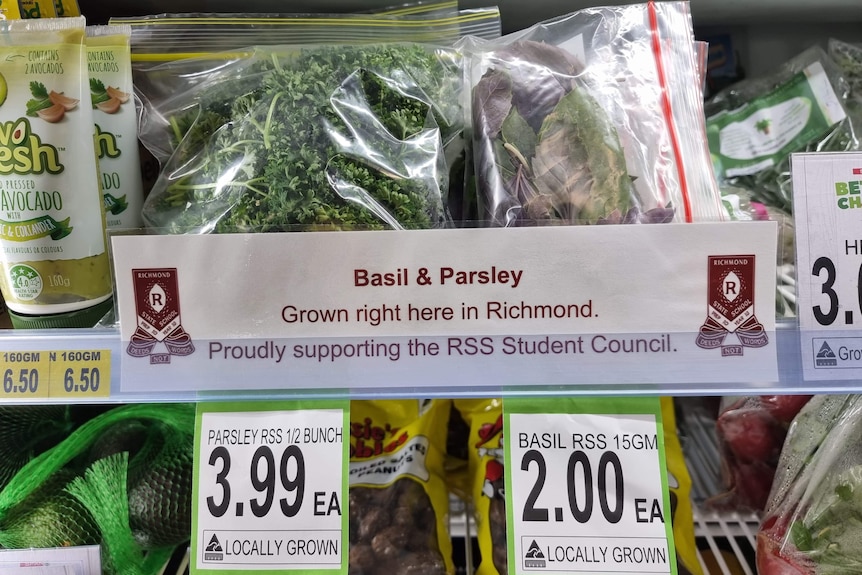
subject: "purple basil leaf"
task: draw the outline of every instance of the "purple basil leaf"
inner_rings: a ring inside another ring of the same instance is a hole
[[[534,131],[538,132],[545,117],[552,112],[562,97],[575,87],[575,76],[582,71],[582,65],[567,51],[552,45],[534,41],[519,41],[495,53],[495,57],[506,63],[512,75],[512,102]]]
[[[492,139],[497,137],[512,106],[512,84],[510,76],[505,71],[493,69],[486,72],[474,88],[473,95],[473,114],[476,123],[474,127],[479,134],[483,134]]]

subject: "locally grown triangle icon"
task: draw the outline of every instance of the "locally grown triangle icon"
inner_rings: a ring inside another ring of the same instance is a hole
[[[835,353],[826,341],[824,341],[819,350],[815,355],[815,367],[837,367],[837,358]]]
[[[542,552],[536,540],[533,540],[525,555],[524,565],[526,569],[545,568],[546,566],[545,556]]]
[[[204,561],[224,561],[224,552],[222,546],[215,533],[213,534],[204,550]]]
[[[223,549],[216,535],[214,533],[212,537],[206,548],[206,551],[211,552],[223,552]]]

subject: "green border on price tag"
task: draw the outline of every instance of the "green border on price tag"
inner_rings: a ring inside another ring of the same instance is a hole
[[[254,401],[228,402],[206,402],[197,404],[195,428],[193,483],[191,549],[189,568],[191,574],[212,575],[222,575],[237,573],[253,575],[284,573],[303,575],[347,575],[349,551],[349,500],[348,496],[349,432],[350,400],[338,400]],[[339,409],[343,410],[342,496],[342,563],[340,569],[256,569],[240,567],[236,569],[200,569],[196,568],[198,555],[197,542],[198,527],[199,453],[203,413],[210,413],[293,411],[312,410],[315,409]]]
[[[511,413],[522,414],[584,414],[607,415],[650,414],[655,416],[657,430],[659,463],[665,518],[665,529],[668,547],[670,571],[673,575],[677,574],[678,570],[671,517],[670,493],[668,483],[664,433],[660,399],[656,397],[587,397],[583,398],[569,397],[541,397],[537,398],[503,398],[504,428],[504,437],[510,427],[510,417]],[[505,454],[505,484],[508,557],[509,573],[514,574],[518,572],[518,560],[515,556],[515,543],[512,491],[511,440],[508,436],[504,444]]]

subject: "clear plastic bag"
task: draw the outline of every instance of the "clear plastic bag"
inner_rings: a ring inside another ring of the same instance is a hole
[[[851,92],[852,97],[857,101],[857,105],[862,106],[862,44],[854,44],[841,41],[837,39],[830,39],[828,45],[829,54],[842,70],[845,79]]]
[[[154,110],[183,136],[161,173],[145,203],[143,213],[146,226],[170,233],[250,232],[345,229],[396,229],[441,227],[450,224],[445,202],[449,174],[443,146],[461,134],[463,114],[459,105],[462,82],[461,56],[451,49],[411,44],[260,48],[251,57],[227,60],[192,87],[180,92]],[[147,147],[152,145],[145,130],[140,136]],[[175,64],[165,63],[163,68],[168,74]]]
[[[221,71],[254,54],[253,46],[295,46],[297,50],[310,45],[336,44],[349,45],[390,42],[427,42],[441,45],[451,43],[468,33],[485,38],[500,37],[500,13],[496,7],[460,11],[450,2],[413,3],[406,7],[407,13],[397,10],[371,14],[314,14],[308,15],[250,14],[165,14],[136,18],[113,18],[112,22],[130,25],[133,75],[137,105],[139,133],[148,150],[163,166],[185,134],[184,127],[170,121],[157,112],[177,94],[191,90]]]
[[[757,539],[757,565],[760,575],[836,575],[862,572],[862,494],[862,395],[823,395],[814,397],[793,421],[785,442],[763,523]]]
[[[750,190],[753,200],[781,210],[792,214],[792,197],[790,159],[792,152],[846,151],[859,149],[860,145],[853,119],[847,112],[849,88],[838,67],[821,47],[813,47],[787,62],[774,73],[762,78],[743,81],[723,90],[707,103],[707,135],[716,175],[724,183]]]
[[[707,150],[702,105],[702,91],[687,2],[665,2],[581,10],[490,42],[471,41],[472,119],[477,183],[483,211],[493,226],[508,226],[532,223],[614,223],[715,220],[725,219]]]

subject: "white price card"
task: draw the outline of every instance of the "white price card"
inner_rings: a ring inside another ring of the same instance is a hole
[[[347,475],[345,471],[349,443],[344,438],[348,418],[348,403],[337,401],[312,402],[203,403],[199,405],[196,424],[191,573],[284,571],[333,575],[347,573]]]
[[[801,354],[804,380],[856,380],[862,377],[862,247],[862,152],[796,154],[792,156],[794,207],[796,237],[798,298],[797,307],[801,333]]]
[[[101,551],[98,545],[79,546],[37,549],[6,549],[0,550],[0,575],[98,575],[102,574],[101,563]]]
[[[556,572],[604,574],[675,574],[677,570],[672,534],[659,400],[655,398],[617,399],[555,399],[504,400],[506,447],[506,491],[510,573],[525,574]]]

